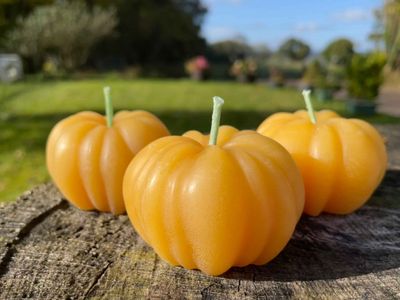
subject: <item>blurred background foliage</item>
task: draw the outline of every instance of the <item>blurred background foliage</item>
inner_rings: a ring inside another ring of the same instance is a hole
[[[25,70],[31,73],[42,72],[43,65],[51,63],[62,73],[82,69],[99,71],[122,70],[130,69],[135,75],[155,77],[180,77],[185,75],[184,61],[199,55],[205,55],[212,66],[210,73],[211,77],[220,78],[230,78],[230,65],[240,56],[253,58],[258,66],[258,76],[267,77],[278,68],[283,75],[289,78],[298,78],[303,75],[307,64],[316,54],[307,43],[294,37],[284,41],[275,52],[264,45],[251,45],[242,37],[209,44],[201,35],[201,28],[208,9],[201,0],[18,0],[0,0],[0,24],[1,48],[6,51],[18,52],[24,58]],[[388,66],[392,69],[399,68],[400,40],[400,0],[387,0],[375,13],[376,23],[369,38],[375,43],[375,50],[385,52],[388,58]],[[346,67],[355,51],[352,41],[341,38],[328,45],[320,54],[325,61],[328,69]]]
[[[29,0],[0,0],[0,33],[6,33],[1,44],[4,49],[19,53],[25,59],[26,69],[30,72],[38,72],[47,58],[52,57],[55,62],[59,62],[59,67],[68,71],[73,71],[81,67],[91,68],[101,71],[120,70],[130,66],[139,67],[147,75],[158,76],[178,76],[183,74],[183,61],[197,54],[204,53],[207,44],[200,34],[201,26],[206,9],[199,0],[115,0],[87,0],[83,1]]]
[[[380,9],[375,10],[375,19],[376,21],[374,29],[370,36],[370,39],[375,42],[376,49],[384,51],[388,57],[388,65],[391,70],[398,69],[400,65],[400,0],[386,0]]]
[[[185,62],[199,55],[205,56],[209,63],[208,78],[227,79],[237,76],[231,72],[231,67],[237,59],[251,58],[257,66],[256,77],[261,78],[270,78],[280,84],[287,80],[302,78],[310,62],[318,59],[326,70],[326,74],[336,86],[343,85],[347,68],[355,51],[352,41],[342,38],[332,41],[321,53],[317,53],[305,42],[295,37],[287,38],[274,52],[265,45],[253,45],[248,43],[244,36],[209,44],[201,35],[202,24],[207,13],[207,6],[200,0],[31,0],[0,0],[0,50],[19,53],[23,58],[25,70],[29,73],[36,73],[44,71],[48,75],[63,75],[80,70],[99,72],[126,71],[135,76],[158,77],[181,77],[185,75]],[[394,71],[400,65],[400,0],[387,0],[375,13],[375,25],[369,37],[375,43],[375,51],[385,53],[387,57],[387,67]]]
[[[73,2],[39,7],[26,17],[17,19],[15,28],[6,33],[4,46],[7,50],[17,52],[30,62],[33,70],[38,70],[48,60],[53,59],[54,63],[58,63],[58,67],[67,71],[73,71],[85,64],[94,45],[112,32],[117,23],[116,14],[114,9],[108,9],[106,10],[96,6],[90,10],[83,3]]]

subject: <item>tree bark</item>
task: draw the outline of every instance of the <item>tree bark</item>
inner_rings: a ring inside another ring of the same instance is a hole
[[[318,217],[303,216],[290,242],[281,254],[266,266],[235,268],[218,277],[207,276],[196,270],[191,271],[178,267],[172,267],[162,261],[135,233],[126,215],[120,216],[95,212],[83,212],[71,206],[51,183],[40,186],[22,195],[16,202],[1,206],[0,211],[0,299],[75,299],[96,298],[106,299],[167,298],[222,299],[312,298],[331,299],[389,299],[400,298],[400,185],[400,126],[385,126],[380,128],[388,140],[389,169],[384,180],[367,205],[353,214],[342,216],[324,214]]]

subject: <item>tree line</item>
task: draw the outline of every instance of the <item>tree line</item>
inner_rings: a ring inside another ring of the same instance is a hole
[[[248,56],[260,61],[269,60],[270,64],[281,65],[284,57],[293,66],[311,56],[312,50],[305,42],[295,38],[288,39],[274,52],[265,46],[254,46],[247,44],[244,39],[227,40],[209,45],[201,35],[201,29],[207,9],[201,0],[0,0],[0,46],[3,52],[10,51],[18,53],[23,57],[28,71],[37,72],[45,68],[49,70],[56,68],[69,72],[84,67],[99,70],[122,69],[128,66],[138,66],[145,75],[176,76],[182,75],[184,62],[193,56],[204,55],[214,64],[227,64],[242,56]],[[377,48],[387,53],[388,65],[395,70],[400,64],[400,0],[388,0],[376,13],[376,24],[370,38],[375,43]],[[322,55],[326,61],[340,65],[346,65],[354,51],[352,42],[345,39],[339,39],[327,46]]]

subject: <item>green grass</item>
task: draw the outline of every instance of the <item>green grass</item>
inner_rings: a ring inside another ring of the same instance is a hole
[[[230,82],[208,82],[200,83],[183,80],[127,80],[109,77],[79,81],[70,80],[58,81],[28,81],[10,85],[0,85],[0,201],[8,201],[14,199],[20,193],[36,184],[49,180],[44,161],[44,150],[47,137],[52,127],[60,120],[79,111],[86,110],[103,111],[102,87],[109,84],[112,88],[112,94],[115,110],[128,109],[145,109],[157,114],[175,135],[191,129],[209,131],[212,104],[210,99],[217,94],[226,100],[223,110],[222,124],[230,124],[242,129],[256,128],[265,117],[277,111],[293,111],[304,107],[301,95],[298,91],[289,89],[274,89],[261,85],[249,85]],[[335,110],[342,114],[346,113],[342,102],[332,102],[327,104],[315,103],[316,109],[326,108]],[[399,122],[399,119],[381,115],[367,119],[372,122],[383,123]]]

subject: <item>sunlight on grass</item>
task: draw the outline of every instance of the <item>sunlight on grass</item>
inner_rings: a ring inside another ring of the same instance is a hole
[[[156,111],[171,110],[210,110],[211,98],[217,94],[226,100],[225,108],[236,110],[244,109],[273,111],[282,110],[292,110],[304,107],[301,95],[298,91],[287,89],[272,89],[262,85],[241,85],[230,82],[207,82],[201,83],[184,80],[137,80],[105,79],[103,80],[66,81],[61,82],[55,81],[50,81],[43,83],[21,83],[11,86],[3,86],[3,109],[9,113],[28,114],[38,114],[71,113],[83,110],[92,110],[103,111],[102,87],[109,84],[112,88],[113,101],[116,109],[144,109]],[[328,104],[328,107],[342,110],[344,106],[338,103]],[[317,108],[321,106],[316,102]]]
[[[0,155],[1,160],[0,169],[0,201],[7,201],[15,199],[22,192],[28,188],[48,180],[49,178],[44,162],[44,152],[42,151],[29,152],[29,150],[22,148],[8,153],[1,152]]]
[[[115,110],[145,109],[157,114],[166,124],[173,134],[180,134],[191,129],[209,131],[213,95],[218,95],[225,99],[225,103],[222,114],[222,124],[229,124],[242,129],[253,129],[270,114],[279,111],[293,111],[304,107],[303,100],[300,92],[293,89],[273,89],[261,84],[254,85],[231,82],[196,82],[185,80],[126,80],[111,77],[77,81],[70,80],[41,82],[32,80],[11,85],[0,85],[0,201],[12,200],[19,194],[37,184],[49,180],[45,165],[44,152],[47,137],[52,127],[60,120],[70,115],[83,110],[92,110],[104,113],[102,87],[109,84],[112,88],[112,94]],[[342,114],[346,113],[343,102],[331,102],[324,104],[314,101],[315,109],[333,109]],[[399,119],[381,115],[367,119],[372,122],[387,123],[399,122]]]

